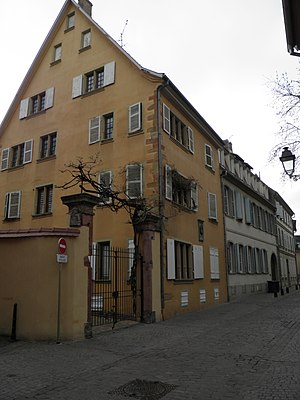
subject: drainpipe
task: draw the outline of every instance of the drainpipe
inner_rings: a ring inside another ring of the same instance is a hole
[[[158,146],[158,174],[159,196],[159,218],[160,240],[160,260],[161,282],[161,315],[164,321],[165,296],[164,289],[164,280],[165,276],[164,267],[164,214],[164,206],[163,185],[162,162],[162,149],[161,126],[161,92],[165,87],[169,85],[169,79],[167,83],[160,85],[157,89],[157,124]]]

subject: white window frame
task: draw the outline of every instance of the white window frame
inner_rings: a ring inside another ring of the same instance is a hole
[[[4,219],[13,219],[18,218],[20,217],[21,197],[21,191],[16,191],[14,192],[10,192],[6,193],[5,200],[4,215]],[[16,196],[16,202],[15,200],[13,204],[12,202],[12,198]],[[12,212],[13,206],[15,210],[16,208],[16,212]]]
[[[164,131],[170,135],[171,131],[171,119],[170,108],[165,104],[163,104],[163,127]]]
[[[209,219],[217,221],[217,198],[216,194],[208,192],[208,217]]]
[[[140,102],[129,106],[128,112],[129,128],[129,133],[134,133],[141,130],[142,128],[142,103]]]
[[[205,165],[212,169],[214,168],[214,164],[213,155],[212,147],[210,145],[206,144],[205,145]]]
[[[1,157],[1,169],[2,171],[8,169],[9,165],[9,158],[10,148],[6,148],[2,150]]]
[[[101,171],[99,174],[99,184],[101,184],[101,179],[106,176],[108,176],[108,182],[109,187],[111,187],[112,183],[112,171]],[[110,196],[107,200],[103,201],[100,202],[103,204],[110,204],[112,202],[112,198]],[[107,179],[107,178],[105,178],[103,179]],[[100,194],[99,195],[100,197]]]
[[[220,279],[219,260],[219,253],[217,248],[210,247],[210,265],[211,279],[213,280]]]
[[[126,194],[129,198],[133,199],[135,198],[139,198],[143,197],[143,165],[141,164],[130,164],[126,166]],[[134,196],[130,195],[130,185],[132,184],[134,185],[139,184],[139,194],[138,196]],[[129,179],[130,177],[130,170],[132,169],[136,169],[139,168],[139,178],[137,179]]]

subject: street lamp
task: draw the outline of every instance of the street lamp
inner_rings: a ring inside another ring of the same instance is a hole
[[[292,179],[296,182],[299,178],[300,180],[300,175],[294,175],[295,167],[295,161],[296,157],[295,156],[288,148],[289,147],[284,147],[280,160],[282,162],[285,173]]]

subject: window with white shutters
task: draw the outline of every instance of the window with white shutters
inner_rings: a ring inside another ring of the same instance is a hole
[[[210,263],[211,279],[218,279],[220,278],[219,265],[219,256],[218,249],[214,248],[210,248]]]
[[[143,169],[141,164],[130,164],[132,165],[127,165],[126,170],[126,193],[128,197],[134,199],[134,198],[138,198],[143,196],[143,191],[142,189],[143,181],[142,177]]]
[[[20,106],[19,119],[23,119],[27,117],[32,115],[37,114],[50,108],[54,106],[54,86],[46,90],[31,97],[21,100]]]
[[[208,215],[209,219],[216,220],[217,220],[217,207],[216,194],[212,193],[208,193]]]
[[[12,219],[19,218],[20,216],[21,195],[21,191],[18,191],[14,192],[10,192],[6,194],[5,200],[4,219]]]
[[[167,279],[186,280],[190,280],[194,279],[195,270],[193,263],[194,262],[193,255],[193,249],[191,244],[173,240],[174,239],[167,239]],[[195,256],[196,260],[200,263],[196,266],[196,275],[198,276],[201,272],[201,268],[200,264],[201,260],[199,253],[198,255],[198,259],[196,254]]]
[[[105,64],[105,65],[94,70],[88,72],[84,74],[79,75],[73,78],[72,87],[72,98],[76,98],[86,93],[91,93],[103,88],[114,83],[115,81],[115,61]]]
[[[164,104],[163,105],[163,128],[169,135],[171,132],[171,124],[170,115],[170,111],[169,107]]]
[[[242,198],[241,193],[239,191],[235,191],[235,196],[236,214],[236,219],[239,220],[243,220],[243,215]]]
[[[107,204],[111,202],[111,197],[109,196],[111,192],[112,178],[112,172],[110,171],[102,171],[104,172],[100,172],[99,177],[100,191],[99,195],[101,204],[102,203]]]
[[[8,148],[6,148],[2,150],[1,157],[1,170],[6,170],[9,166],[9,153],[10,149]]]
[[[203,279],[204,277],[204,271],[203,252],[203,246],[195,245],[193,245],[193,254],[194,274],[194,279]]]
[[[130,106],[129,107],[129,133],[134,133],[142,129],[142,103],[137,103]]]
[[[206,144],[205,145],[205,162],[206,166],[207,166],[212,169],[214,168],[213,156],[212,147],[210,145]]]
[[[41,186],[36,188],[36,194],[35,215],[45,215],[50,214],[52,213],[53,199],[53,185],[51,184],[49,185]]]
[[[198,190],[197,183],[194,181],[185,177],[175,170],[172,170],[172,168],[166,164],[165,167],[165,197],[169,200],[190,210],[196,211],[198,208]]]

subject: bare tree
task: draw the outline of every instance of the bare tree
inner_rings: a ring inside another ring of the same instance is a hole
[[[280,129],[277,135],[279,139],[278,143],[272,148],[270,155],[270,159],[273,160],[279,157],[284,147],[289,147],[292,152],[296,155],[300,153],[300,67],[298,70],[299,76],[299,80],[290,79],[286,73],[279,75],[277,74],[275,79],[270,81],[268,85],[271,89],[274,98],[273,105],[279,118]],[[296,166],[299,166],[300,162],[296,158]]]

